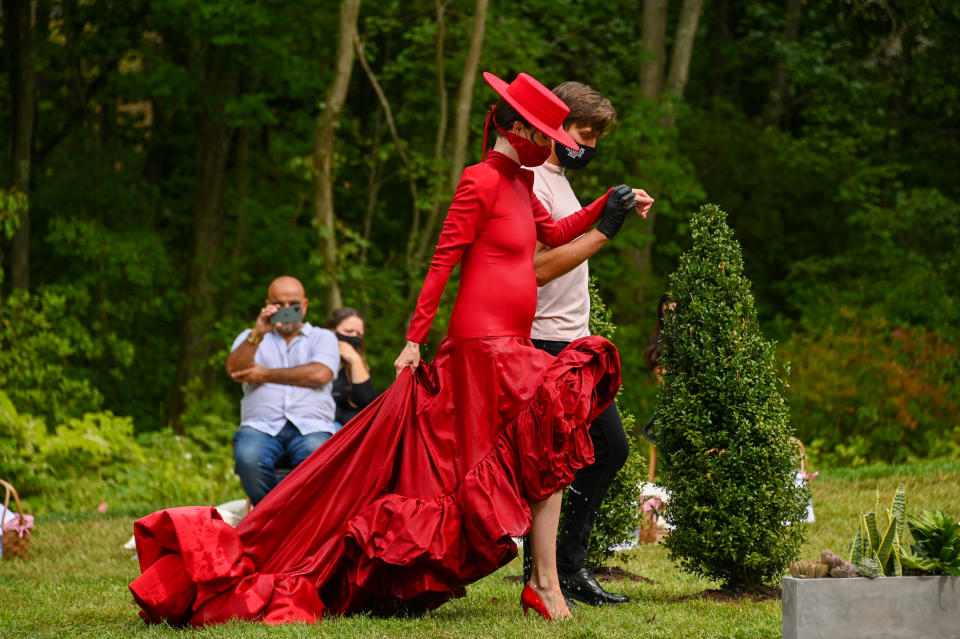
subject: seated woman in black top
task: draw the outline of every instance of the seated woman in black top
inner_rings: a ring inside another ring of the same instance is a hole
[[[365,323],[359,312],[349,307],[343,307],[332,311],[327,322],[327,328],[335,333],[338,339],[341,358],[341,365],[332,389],[333,397],[336,403],[336,415],[335,420],[339,427],[344,425],[377,397],[368,368],[363,356],[364,351],[363,342]]]

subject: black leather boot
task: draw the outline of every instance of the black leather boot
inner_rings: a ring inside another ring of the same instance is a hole
[[[573,573],[561,573],[559,577],[561,589],[565,597],[593,606],[612,605],[626,603],[631,600],[625,595],[606,591],[596,580],[592,572],[586,566]]]
[[[523,555],[522,559],[523,571],[523,583],[526,584],[530,582],[532,571],[532,555],[529,535],[523,537]]]
[[[599,506],[571,486],[568,493],[561,523],[557,546],[557,558],[559,578],[562,591],[566,597],[594,606],[625,603],[629,601],[628,596],[608,592],[599,585],[592,572],[585,565],[589,539]]]

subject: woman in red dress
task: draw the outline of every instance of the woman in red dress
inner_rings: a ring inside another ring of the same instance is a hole
[[[238,618],[275,623],[318,620],[325,614],[418,612],[465,595],[465,586],[511,561],[518,553],[512,538],[532,532],[535,574],[521,601],[549,617],[569,617],[557,581],[554,548],[562,487],[571,482],[575,471],[593,461],[588,425],[613,399],[620,384],[619,361],[614,345],[596,336],[575,341],[557,358],[533,347],[529,339],[537,293],[532,257],[537,239],[551,247],[577,238],[604,214],[603,225],[618,224],[635,202],[632,190],[620,186],[579,212],[556,223],[531,192],[533,176],[519,165],[541,163],[550,154],[549,139],[576,148],[561,127],[568,108],[540,83],[523,73],[510,85],[485,72],[484,77],[503,98],[492,117],[499,135],[494,150],[479,164],[466,168],[456,191],[397,366],[398,381],[280,483],[234,530],[219,518],[214,508],[179,507],[151,514],[134,524],[142,575],[129,586],[147,621],[202,625]],[[447,335],[431,363],[421,363],[419,355],[451,269],[462,261],[460,285]]]

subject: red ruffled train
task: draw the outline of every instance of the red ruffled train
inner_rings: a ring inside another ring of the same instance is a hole
[[[556,358],[535,348],[523,337],[499,337],[444,341],[432,363],[422,363],[413,376],[406,372],[380,397],[283,480],[234,530],[210,507],[182,507],[156,512],[134,523],[142,575],[129,586],[147,622],[202,625],[238,618],[269,623],[314,622],[326,614],[420,612],[465,595],[465,586],[510,562],[518,552],[512,538],[526,534],[532,522],[528,503],[541,500],[572,481],[576,470],[594,461],[588,425],[613,400],[621,382],[616,347],[600,337],[578,339]]]

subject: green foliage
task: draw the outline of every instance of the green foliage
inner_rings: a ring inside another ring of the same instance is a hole
[[[818,466],[837,464],[857,466],[876,462],[899,463],[922,458],[958,456],[960,451],[960,360],[957,356],[960,343],[938,331],[893,324],[879,311],[867,312],[845,305],[827,311],[835,317],[826,325],[796,333],[780,351],[791,363],[791,407],[798,434]]]
[[[145,460],[145,454],[133,440],[133,424],[131,418],[116,416],[107,411],[98,413],[85,413],[82,419],[72,418],[65,424],[56,426],[55,434],[47,436],[39,443],[38,450],[40,458],[55,479],[101,478],[114,475],[126,465],[141,465]]]
[[[604,302],[597,288],[597,278],[592,276],[589,282],[589,287],[590,307],[591,311],[589,321],[589,331],[591,335],[598,335],[612,341],[617,328],[610,310]]]
[[[861,464],[877,461],[896,462],[932,457],[956,457],[960,450],[960,334],[957,329],[960,324],[960,247],[952,238],[959,234],[960,207],[935,190],[918,189],[909,192],[897,191],[889,196],[892,202],[868,203],[847,218],[848,231],[858,239],[849,249],[829,257],[811,256],[797,263],[791,276],[797,307],[805,309],[796,331],[783,349],[793,364],[792,406],[798,433],[808,444],[812,456],[822,463]]]
[[[19,414],[7,394],[0,390],[0,477],[12,481],[23,498],[40,492],[47,484],[45,479],[49,470],[43,462],[39,460],[39,448],[46,435],[46,426],[42,419]]]
[[[86,411],[97,411],[102,405],[102,394],[83,371],[88,364],[107,366],[114,361],[120,365],[129,360],[129,349],[120,344],[112,351],[106,348],[103,336],[95,337],[90,327],[76,316],[89,301],[71,289],[51,287],[32,295],[20,290],[0,301],[0,385],[13,403],[29,414],[39,415],[53,422],[63,422]]]
[[[740,249],[719,207],[706,204],[691,219],[692,246],[681,256],[678,270],[671,276],[669,292],[677,307],[667,314],[662,339],[663,382],[655,415],[661,459],[660,482],[671,494],[666,520],[677,528],[664,540],[671,556],[686,570],[718,580],[729,588],[753,588],[778,579],[797,556],[806,528],[793,522],[803,521],[809,493],[805,486],[797,487],[794,481],[799,462],[798,450],[789,440],[788,414],[781,380],[777,375],[774,344],[764,339],[759,329]]]
[[[856,566],[860,575],[867,577],[902,576],[902,559],[905,553],[903,542],[904,524],[906,517],[906,500],[904,488],[900,483],[892,500],[891,507],[881,512],[879,502],[879,491],[877,492],[874,509],[866,514],[861,514],[857,532],[849,547],[850,562]]]
[[[0,475],[14,483],[32,510],[41,514],[52,511],[92,511],[101,502],[117,508],[142,512],[152,507],[219,503],[241,495],[238,481],[232,471],[231,437],[236,425],[215,418],[197,419],[187,422],[187,436],[175,436],[168,431],[156,431],[134,436],[132,419],[108,412],[85,413],[82,418],[72,418],[56,427],[54,433],[48,433],[43,419],[19,413],[7,395],[0,390]],[[192,407],[187,414],[196,415],[199,407]]]
[[[14,189],[8,190],[0,190],[0,240],[8,240],[13,237],[17,227],[19,226],[20,215],[28,210],[28,202],[25,194]],[[2,276],[2,270],[0,270],[0,276]]]
[[[907,524],[915,543],[910,547],[910,553],[905,553],[902,558],[903,567],[934,574],[945,574],[960,577],[960,524],[954,518],[939,510],[935,511],[924,510],[908,516]]]
[[[953,240],[960,234],[960,204],[934,189],[895,190],[884,193],[883,200],[863,202],[845,218],[845,231],[854,241],[844,250],[828,256],[814,254],[794,263],[789,282],[796,295],[790,302],[797,308],[810,308],[816,311],[810,313],[803,328],[813,330],[836,321],[838,307],[845,306],[880,311],[893,326],[922,326],[942,333],[956,341],[960,324],[960,245]]]

